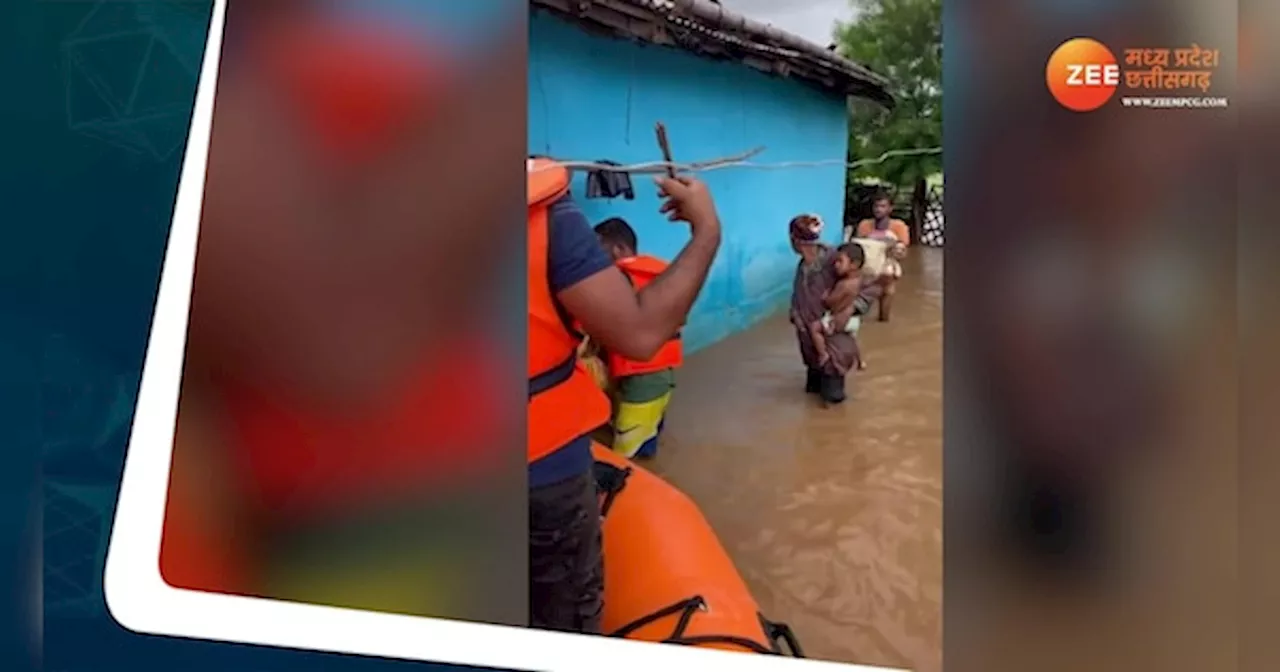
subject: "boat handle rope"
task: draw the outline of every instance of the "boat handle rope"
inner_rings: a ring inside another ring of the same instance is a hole
[[[680,618],[671,636],[672,639],[681,638],[696,612],[707,608],[705,599],[699,595],[680,601],[639,618],[627,624],[610,634],[611,637],[623,638],[639,629],[671,615],[680,614]]]
[[[711,635],[689,636],[685,634],[694,616],[700,611],[709,611],[709,606],[701,595],[696,595],[663,608],[633,621],[611,633],[610,637],[623,638],[648,625],[675,614],[681,615],[672,633],[663,643],[685,645],[716,644],[728,644],[737,646],[759,654],[785,655],[782,645],[786,645],[791,657],[800,658],[805,657],[795,634],[787,624],[773,622],[758,614],[761,626],[772,648],[746,638],[729,635]],[[620,468],[606,462],[598,461],[594,463],[594,474],[598,488],[603,494],[600,516],[606,516],[619,494],[625,489],[628,479],[633,472],[632,467]]]
[[[792,657],[799,658],[804,658],[805,656],[797,637],[788,624],[769,620],[761,613],[759,617],[768,637],[781,654],[781,645],[785,644]]]
[[[633,471],[630,467],[623,469],[604,462],[597,461],[594,465],[594,473],[599,490],[604,494],[600,513],[602,517],[607,515],[617,497],[625,488],[627,480]]]
[[[793,632],[787,625],[772,622],[759,615],[763,628],[772,648],[746,638],[730,635],[709,635],[689,636],[685,634],[695,615],[709,608],[703,596],[695,596],[678,602],[635,620],[613,632],[608,636],[623,638],[646,626],[673,615],[681,615],[671,635],[661,643],[693,646],[705,644],[728,644],[740,647],[755,653],[769,655],[785,655],[778,640],[785,642],[792,657],[803,658],[803,654]]]

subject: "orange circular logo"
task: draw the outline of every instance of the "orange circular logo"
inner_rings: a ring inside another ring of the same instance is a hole
[[[1089,38],[1074,38],[1063,43],[1051,54],[1046,67],[1046,83],[1054,98],[1063,106],[1073,111],[1084,112],[1098,109],[1111,99],[1120,82],[1120,68],[1114,55],[1104,44]]]

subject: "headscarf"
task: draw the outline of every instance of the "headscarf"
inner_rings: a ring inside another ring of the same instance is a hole
[[[824,222],[817,214],[807,213],[794,217],[789,224],[789,232],[791,241],[802,244],[813,244],[820,240]]]

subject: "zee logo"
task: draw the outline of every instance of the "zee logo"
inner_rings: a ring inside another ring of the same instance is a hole
[[[1102,66],[1095,64],[1084,65],[1078,64],[1069,64],[1066,66],[1068,74],[1066,81],[1068,86],[1076,87],[1085,86],[1104,86],[1113,87],[1118,86],[1120,79],[1120,69],[1118,65],[1112,64]]]
[[[1079,112],[1091,111],[1099,108],[1109,101],[1120,83],[1121,73],[1120,66],[1111,51],[1098,41],[1088,38],[1075,38],[1060,45],[1050,57],[1046,66],[1046,83],[1050,92],[1059,103],[1068,109]]]

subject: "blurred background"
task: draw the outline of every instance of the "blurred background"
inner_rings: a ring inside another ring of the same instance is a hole
[[[229,5],[209,164],[161,567],[165,580],[175,586],[381,611],[516,624],[526,621],[523,383],[510,373],[520,367],[524,339],[508,328],[509,269],[523,251],[523,232],[516,227],[523,188],[525,6],[514,0],[475,1],[297,0],[265,3],[234,0]]]
[[[1229,669],[1237,664],[1239,416],[1237,325],[1237,113],[1235,5],[1199,3],[990,1],[947,3],[944,8],[944,60],[948,242],[945,404],[946,516],[946,661],[948,670]],[[1121,59],[1124,48],[1183,48],[1193,43],[1222,51],[1210,95],[1229,98],[1227,109],[1131,109],[1116,103],[1082,115],[1060,108],[1045,88],[1045,63],[1058,44],[1083,35],[1103,42]]]
[[[1280,146],[1280,68],[1280,47],[1274,38],[1280,28],[1280,7],[1270,3],[1247,0],[1239,4],[1240,100],[1238,140],[1240,189],[1239,204],[1240,371],[1240,570],[1245,582],[1240,594],[1240,670],[1265,670],[1280,667],[1280,648],[1269,625],[1280,591],[1280,583],[1272,574],[1280,559],[1280,542],[1272,516],[1279,504],[1273,476],[1280,472],[1275,436],[1280,435],[1280,419],[1275,412],[1280,366],[1274,344],[1280,340],[1276,287],[1280,285],[1280,274],[1274,261],[1280,250],[1280,236],[1272,223],[1280,198],[1274,186],[1280,175],[1274,157]]]

